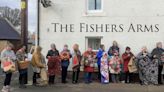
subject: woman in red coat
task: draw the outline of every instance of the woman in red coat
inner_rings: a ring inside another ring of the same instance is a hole
[[[84,64],[85,80],[85,83],[91,83],[92,81],[91,76],[94,71],[94,66],[96,54],[92,51],[92,48],[87,48],[89,49],[85,52],[84,52],[83,56],[83,60],[82,60]]]
[[[128,83],[128,79],[130,84],[131,81],[131,76],[130,75],[132,74],[129,73],[128,64],[130,60],[134,55],[132,54],[131,49],[130,47],[126,47],[125,54],[124,52],[122,56],[123,62],[123,68],[125,75],[125,83]]]

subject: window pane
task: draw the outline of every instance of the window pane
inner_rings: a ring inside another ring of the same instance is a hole
[[[95,10],[95,0],[88,0],[88,9],[91,10]]]
[[[98,50],[101,43],[101,39],[97,38],[88,38],[88,46],[92,48],[94,50]]]
[[[97,10],[101,10],[101,2],[102,4],[101,0],[96,0],[96,8]]]
[[[88,0],[88,10],[101,10],[102,5],[100,4],[102,4],[102,0]]]

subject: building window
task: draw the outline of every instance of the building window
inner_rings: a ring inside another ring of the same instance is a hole
[[[86,37],[86,50],[89,46],[90,47],[94,50],[98,50],[101,43],[101,37]]]
[[[88,6],[87,4],[88,10],[89,11],[101,11],[102,9],[102,0],[87,0]]]

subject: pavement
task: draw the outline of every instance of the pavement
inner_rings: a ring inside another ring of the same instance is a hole
[[[146,86],[142,86],[138,84],[121,84],[123,83],[115,84],[102,84],[98,83],[86,84],[85,83],[73,84],[70,83],[66,84],[57,83],[51,86],[43,87],[38,87],[30,85],[25,89],[20,89],[18,86],[18,84],[14,84],[10,85],[12,86],[11,90],[13,90],[10,92],[164,92],[164,86],[152,86],[154,85]]]
[[[15,72],[12,77],[11,88],[11,92],[164,92],[164,85],[156,86],[154,85],[144,86],[137,83],[131,84],[120,83],[116,84],[117,83],[102,84],[98,82],[94,81],[94,82],[90,84],[86,84],[82,81],[84,80],[80,80],[80,83],[76,84],[72,84],[71,81],[71,77],[68,77],[68,82],[67,84],[63,84],[60,82],[61,78],[59,77],[56,78],[55,84],[50,86],[44,87],[37,87],[32,85],[32,72],[29,72],[29,83],[25,89],[21,89],[19,88],[18,79],[18,72]],[[0,89],[1,89],[3,85],[4,75],[3,73],[0,73]]]
[[[80,83],[76,84],[72,84],[70,79],[68,84],[63,84],[58,81],[53,85],[48,86],[44,87],[40,87],[34,86],[33,87],[32,82],[30,79],[28,86],[27,84],[27,88],[23,89],[20,89],[19,86],[18,81],[18,77],[16,77],[12,79],[11,88],[11,92],[164,92],[164,85],[156,86],[154,85],[144,86],[137,83],[133,84],[118,83],[118,84],[115,83],[103,84],[96,82],[94,82],[90,84],[85,84],[85,83],[81,81]],[[3,84],[2,79],[0,83],[0,88],[2,88]]]

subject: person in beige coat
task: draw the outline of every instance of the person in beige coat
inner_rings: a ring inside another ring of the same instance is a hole
[[[37,46],[33,54],[32,59],[32,63],[31,61],[33,68],[33,73],[34,71],[33,76],[33,85],[46,85],[47,84],[47,80],[46,81],[47,77],[47,76],[45,76],[46,78],[43,79],[45,80],[43,81],[45,82],[39,83],[38,84],[37,79],[41,77],[42,80],[42,76],[40,76],[43,69],[46,73],[46,64],[45,59],[41,52],[42,48],[39,46]]]

